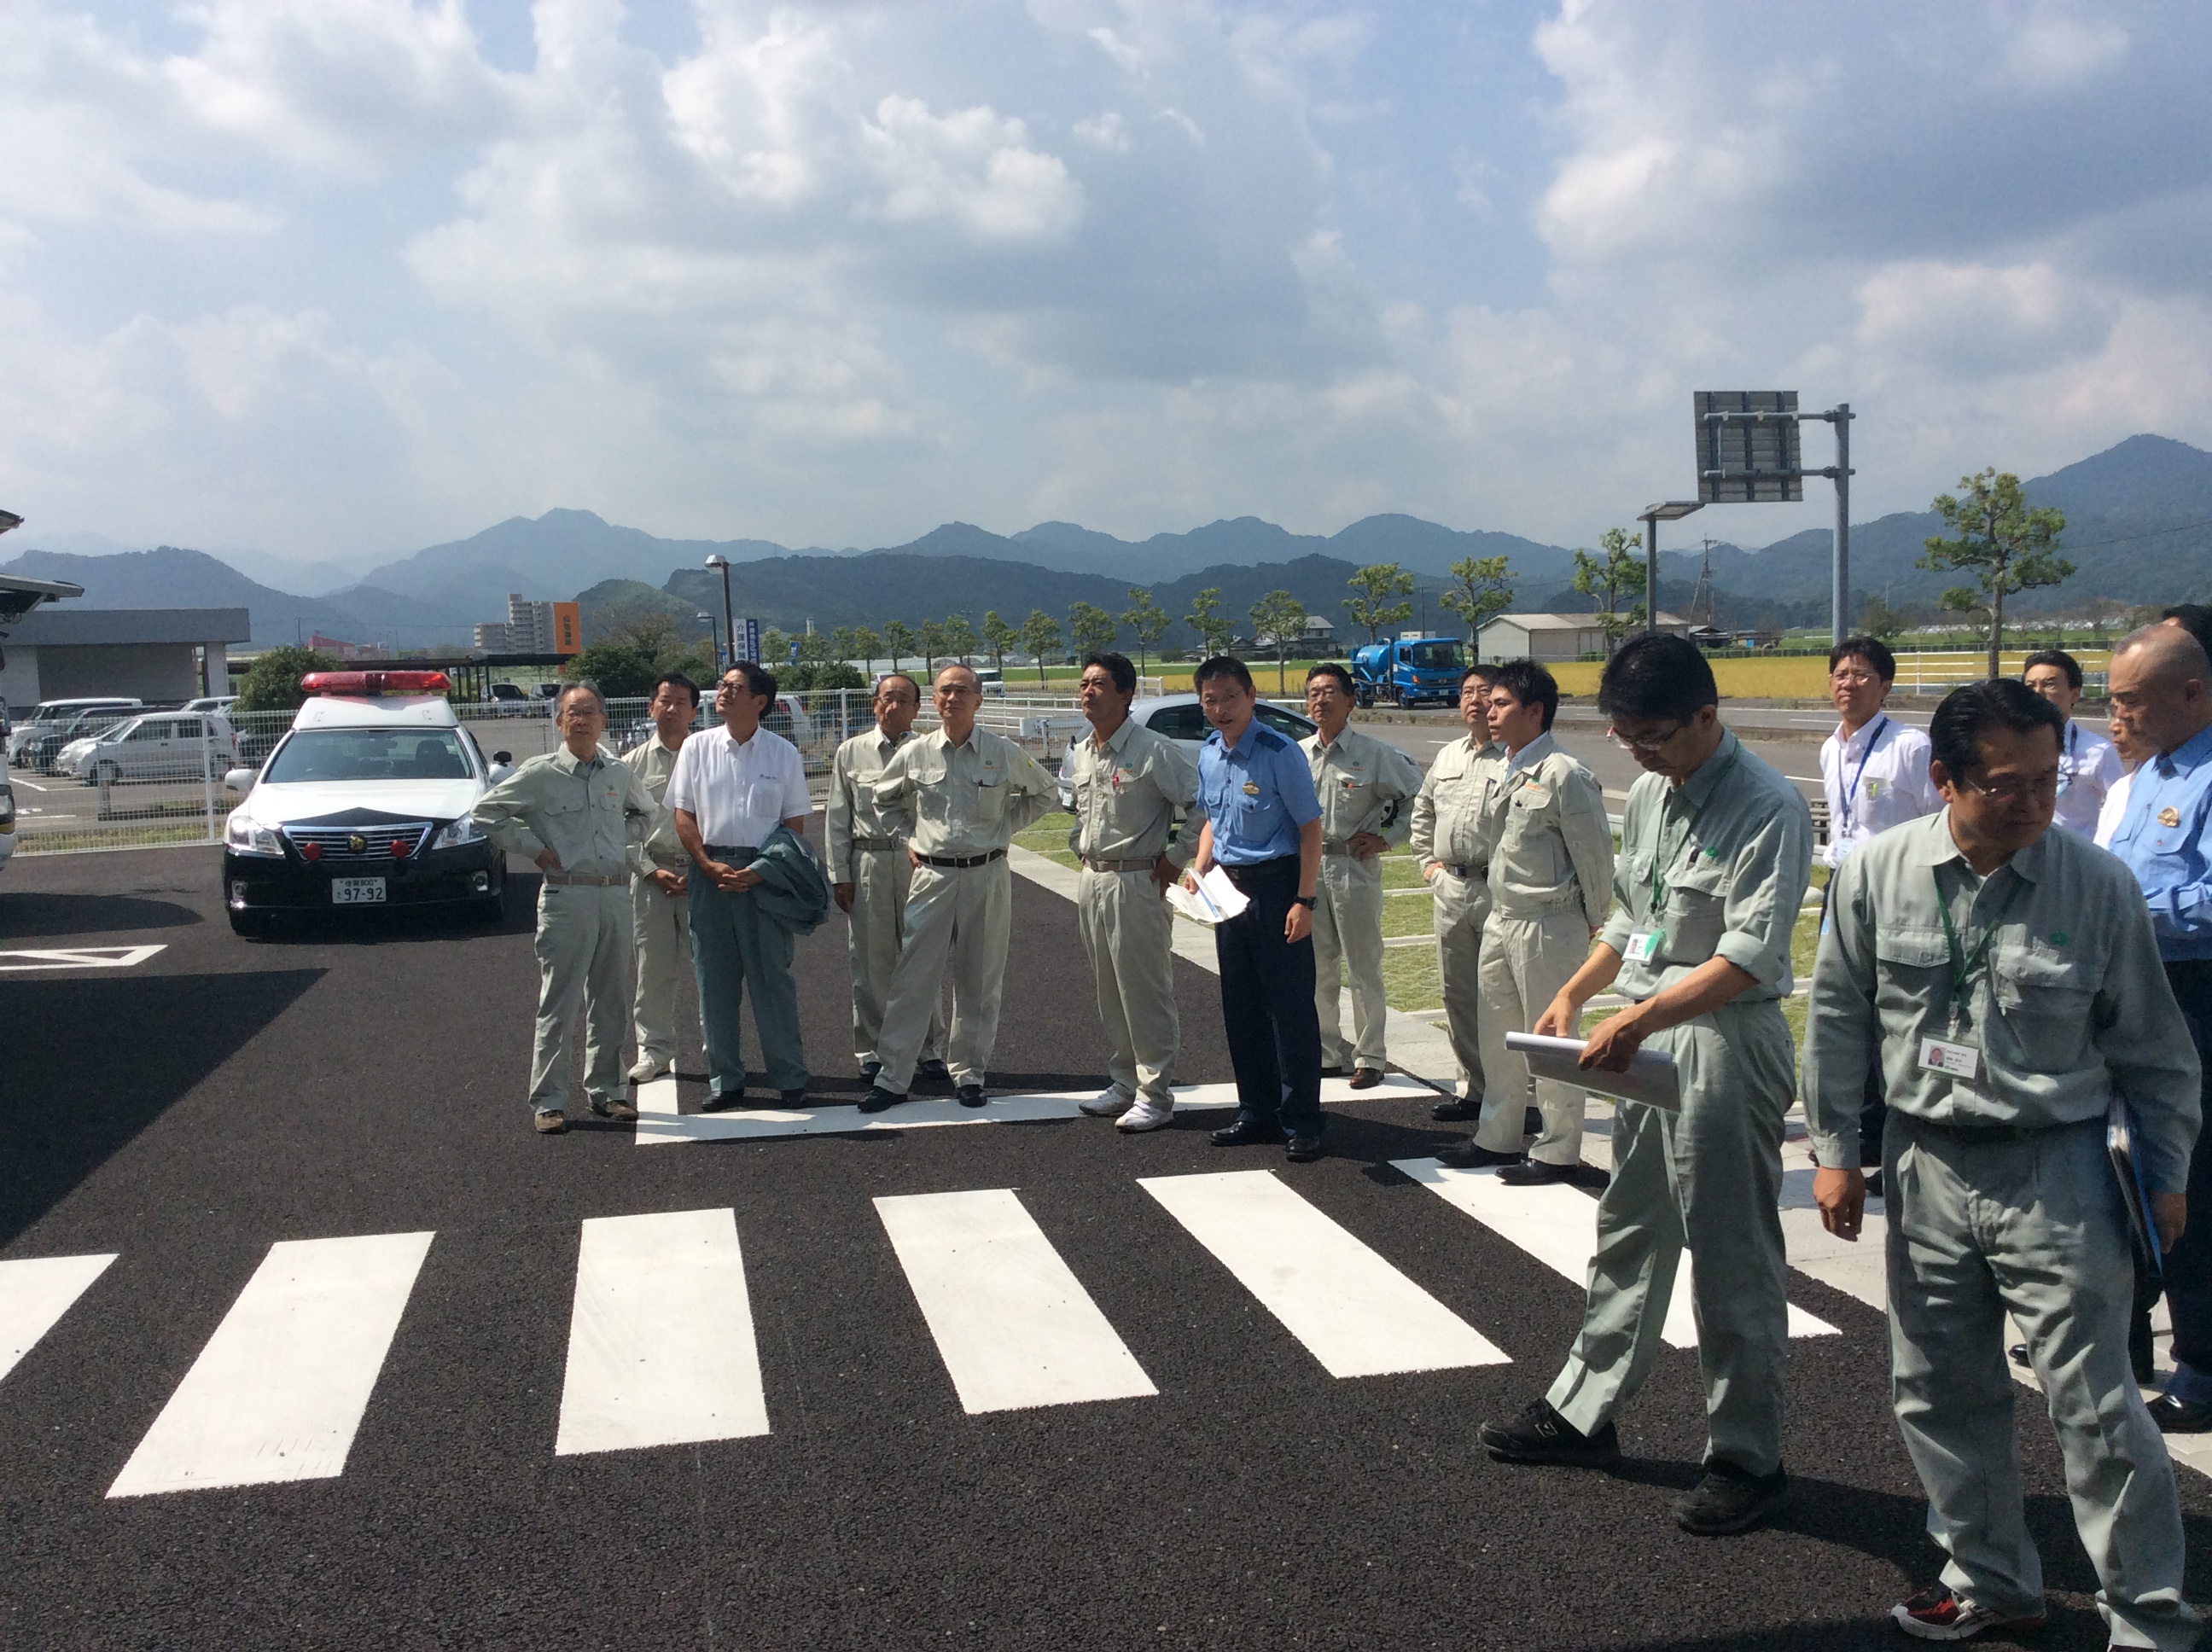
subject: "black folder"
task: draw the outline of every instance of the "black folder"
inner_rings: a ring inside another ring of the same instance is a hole
[[[2116,1096],[2108,1106],[2106,1135],[2108,1154],[2121,1191],[2136,1260],[2145,1280],[2154,1285],[2162,1281],[2164,1259],[2138,1149],[2138,1129],[2133,1109],[2124,1099]]]

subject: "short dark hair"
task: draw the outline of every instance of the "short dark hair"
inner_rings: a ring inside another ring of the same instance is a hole
[[[733,673],[741,677],[746,692],[753,695],[766,697],[772,708],[777,694],[777,678],[757,661],[740,659],[732,663],[724,672],[725,677]]]
[[[1322,662],[1310,666],[1305,680],[1310,686],[1316,677],[1331,677],[1336,680],[1347,697],[1354,696],[1356,693],[1353,679],[1346,667],[1338,662]]]
[[[2063,673],[2070,688],[2078,693],[2083,686],[2083,674],[2078,660],[2068,652],[2056,648],[2038,651],[2029,654],[2023,662],[2022,682],[2029,670],[2040,666],[2056,667]]]
[[[1894,683],[1897,667],[1893,652],[1879,639],[1866,635],[1848,637],[1832,646],[1828,654],[1828,671],[1832,673],[1840,661],[1847,658],[1857,657],[1873,668],[1884,683]]]
[[[1935,713],[1929,729],[1933,756],[1955,781],[1966,779],[1979,761],[1978,741],[1985,732],[1998,727],[2021,734],[2045,726],[2063,744],[2066,719],[2057,708],[2016,679],[2000,678],[1967,683],[1947,695]]]
[[[698,685],[685,674],[680,671],[665,672],[656,679],[653,686],[653,695],[656,697],[663,685],[672,685],[688,693],[694,708],[699,705],[702,696]]]
[[[1121,653],[1111,651],[1091,651],[1083,657],[1080,670],[1086,670],[1093,666],[1100,667],[1108,673],[1119,693],[1133,695],[1138,687],[1138,675],[1133,663]]]
[[[1554,724],[1560,692],[1555,679],[1547,668],[1530,658],[1508,661],[1498,667],[1490,683],[1492,689],[1504,689],[1522,705],[1540,703],[1543,710],[1543,728],[1548,732]]]
[[[2212,657],[2212,608],[2191,602],[2167,607],[2160,612],[2160,621],[2172,620],[2196,639],[2209,657]]]
[[[1686,724],[1701,708],[1717,705],[1718,695],[1714,676],[1702,650],[1686,638],[1674,634],[1646,634],[1630,638],[1604,665],[1599,683],[1598,706],[1602,714],[1639,719],[1670,718]]]
[[[1468,665],[1463,670],[1461,680],[1462,689],[1468,677],[1480,676],[1486,683],[1494,682],[1499,669],[1498,665],[1477,661]]]
[[[564,709],[567,699],[574,693],[581,692],[589,693],[598,702],[603,715],[607,712],[606,695],[594,680],[580,679],[562,684],[555,695],[555,709],[556,716]]]
[[[906,682],[914,691],[916,705],[920,705],[922,697],[919,683],[911,675],[901,671],[887,671],[877,677],[873,691],[879,691],[884,683],[895,677]]]
[[[1194,670],[1193,676],[1194,691],[1200,689],[1206,682],[1224,678],[1236,681],[1248,694],[1255,692],[1253,680],[1249,670],[1243,662],[1231,655],[1217,654],[1202,660]]]

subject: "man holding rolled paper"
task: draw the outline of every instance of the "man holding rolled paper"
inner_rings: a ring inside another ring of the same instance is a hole
[[[1582,1330],[1552,1389],[1514,1418],[1483,1425],[1481,1442],[1503,1462],[1603,1465],[1620,1455],[1613,1417],[1642,1385],[1658,1348],[1686,1242],[1698,1260],[1692,1284],[1710,1435],[1699,1483],[1674,1505],[1677,1524],[1700,1536],[1743,1531],[1779,1506],[1787,1492],[1780,1452],[1787,1357],[1786,1260],[1778,1212],[1784,1114],[1795,1096],[1794,1048],[1780,1003],[1792,990],[1790,939],[1811,867],[1810,811],[1791,783],[1741,745],[1718,720],[1715,679],[1700,650],[1683,638],[1650,634],[1629,641],[1604,667],[1598,699],[1615,738],[1646,771],[1630,790],[1613,888],[1618,902],[1585,963],[1542,1013],[1534,1033],[1575,1036],[1587,1001],[1610,987],[1632,1002],[1593,1030],[1580,1058],[1584,1068],[1625,1072],[1642,1047],[1668,1054],[1676,1066],[1679,1110],[1624,1101],[1617,1106],[1612,1179],[1597,1205],[1598,1240]]]

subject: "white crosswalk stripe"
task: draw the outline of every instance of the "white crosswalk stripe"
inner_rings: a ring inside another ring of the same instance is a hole
[[[1383,1258],[1275,1177],[1263,1170],[1140,1179],[1139,1184],[1177,1220],[1335,1376],[1340,1378],[1510,1363],[1508,1356]]]
[[[0,1379],[3,1379],[117,1258],[116,1253],[78,1256],[14,1260],[0,1263]]]
[[[565,1455],[766,1435],[769,1425],[734,1210],[725,1208],[589,1219],[583,1224],[556,1455]]]
[[[245,1288],[109,1490],[111,1498],[186,1490],[337,1477],[340,1473],[434,1235],[418,1233],[276,1242]]]

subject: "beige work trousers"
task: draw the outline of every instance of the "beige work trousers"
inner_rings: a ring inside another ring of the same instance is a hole
[[[902,944],[902,930],[914,870],[904,847],[884,850],[855,850],[854,902],[848,916],[848,958],[852,985],[854,1046],[857,1062],[863,1066],[880,1060],[878,1048],[885,1009]],[[939,1059],[944,1047],[945,1022],[940,994],[919,1059]]]
[[[533,1111],[566,1111],[570,1088],[569,1043],[579,1005],[586,1019],[586,1091],[601,1100],[620,1097],[625,1084],[621,1057],[631,1007],[633,917],[630,890],[623,885],[551,885],[540,888],[535,947],[541,976],[529,1097]]]
[[[635,982],[633,1022],[639,1057],[653,1059],[658,1066],[672,1064],[676,1053],[676,1008],[682,982],[696,982],[690,939],[690,902],[685,894],[667,895],[646,877],[636,878],[631,887]]]
[[[1541,1110],[1544,1126],[1528,1156],[1548,1165],[1570,1166],[1579,1163],[1585,1103],[1583,1090],[1552,1080],[1533,1081],[1524,1058],[1506,1051],[1506,1034],[1527,1030],[1589,956],[1589,929],[1578,902],[1567,902],[1528,915],[1492,911],[1481,936],[1480,1034],[1486,1084],[1476,1144],[1493,1151],[1519,1151],[1523,1142],[1526,1110],[1532,1103]]]
[[[1481,940],[1490,905],[1486,884],[1480,877],[1458,878],[1448,871],[1438,871],[1430,881],[1433,896],[1432,928],[1437,942],[1446,1032],[1464,1081],[1464,1099],[1480,1102],[1485,1088],[1480,1030]]]
[[[1384,896],[1380,859],[1359,859],[1349,854],[1324,855],[1317,883],[1312,926],[1316,976],[1316,999],[1323,1067],[1386,1067],[1387,1006],[1383,975],[1382,916]],[[1352,1037],[1347,1044],[1341,1029],[1342,974],[1348,971],[1352,1004]]]
[[[1127,1098],[1146,1098],[1164,1108],[1172,1106],[1171,1080],[1179,1046],[1179,1020],[1172,975],[1173,914],[1148,872],[1100,872],[1085,868],[1079,875],[1078,895],[1079,931],[1096,979],[1099,1017],[1109,1044],[1108,1072],[1114,1089]]]
[[[883,1065],[876,1083],[894,1094],[906,1095],[937,1006],[940,986],[949,976],[952,999],[946,1059],[955,1086],[984,1084],[1000,1016],[1011,921],[1011,867],[1004,856],[979,866],[960,868],[914,867],[905,911],[902,943],[893,975],[876,1052]]]

